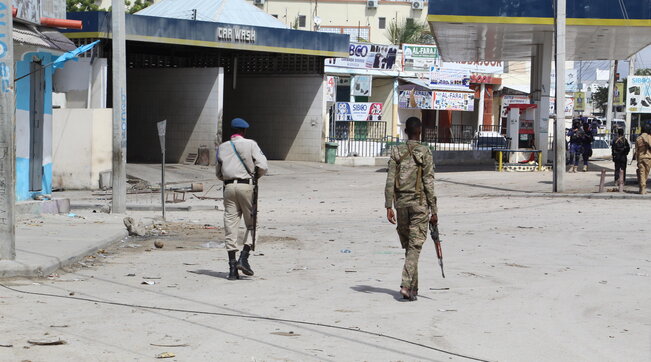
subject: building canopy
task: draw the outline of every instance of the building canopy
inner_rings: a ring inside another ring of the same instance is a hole
[[[331,57],[343,57],[348,56],[349,37],[345,35],[279,28],[181,19],[173,18],[137,15],[126,15],[126,39],[130,41],[191,46],[277,53],[283,53]],[[106,12],[79,12],[77,13],[68,13],[68,19],[81,20],[83,24],[83,30],[66,30],[66,37],[73,39],[98,38],[111,38],[111,14]]]
[[[468,0],[460,2],[452,2],[445,0],[430,0],[428,20],[433,32],[443,59],[447,61],[514,60],[529,60],[535,53],[536,44],[542,44],[545,32],[553,32],[554,17],[553,0]],[[567,0],[566,60],[626,59],[651,43],[651,0]]]

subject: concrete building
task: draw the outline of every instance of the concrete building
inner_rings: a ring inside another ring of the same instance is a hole
[[[427,1],[419,0],[400,1],[360,0],[345,1],[335,0],[316,1],[298,0],[251,0],[250,2],[290,27],[303,30],[311,30],[341,34],[349,34],[352,42],[365,42],[379,44],[390,44],[387,30],[392,21],[402,25],[408,21],[425,24],[427,13]]]

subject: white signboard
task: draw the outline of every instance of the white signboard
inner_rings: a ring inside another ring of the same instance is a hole
[[[520,95],[505,95],[502,97],[501,108],[501,113],[502,117],[507,117],[508,115],[507,107],[510,105],[515,104],[531,104],[531,100],[528,96]]]
[[[336,110],[335,121],[381,121],[383,105],[382,103],[377,103],[347,102],[338,102],[336,105]]]
[[[651,113],[651,76],[631,76],[628,78],[627,91],[626,111],[632,113]]]
[[[440,66],[440,58],[437,46],[433,45],[419,45],[403,44],[402,48],[403,50],[403,70],[406,72],[428,72],[433,67]]]
[[[474,73],[502,74],[504,70],[503,61],[485,61],[473,62],[469,61],[467,62],[442,62],[441,68],[453,70],[465,70]]]
[[[474,93],[461,92],[433,91],[433,109],[440,110],[465,111],[474,111]]]
[[[367,97],[372,95],[372,76],[367,76],[357,75],[352,77],[351,88],[351,96],[365,96]]]
[[[573,116],[574,106],[574,98],[571,96],[566,96],[565,101],[565,117],[571,117]],[[555,97],[550,97],[550,114],[555,114],[555,105],[556,101]]]
[[[336,100],[336,80],[334,76],[326,76],[326,80],[325,97],[326,102],[335,102]]]
[[[440,67],[432,67],[430,74],[430,85],[440,89],[464,91],[470,91],[470,72],[467,70],[460,70],[448,69]]]
[[[398,51],[398,47],[393,45],[366,44],[362,43],[351,43],[349,47],[349,58],[330,58],[326,59],[325,64],[327,66],[368,69],[373,69],[392,70],[396,62],[396,58]]]

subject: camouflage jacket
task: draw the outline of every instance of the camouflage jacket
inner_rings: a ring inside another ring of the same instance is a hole
[[[434,188],[434,165],[432,153],[429,148],[420,144],[419,142],[410,140],[405,144],[398,145],[392,148],[388,165],[388,172],[385,189],[385,207],[388,208],[394,207],[399,208],[422,205],[427,205],[433,213],[437,213],[437,201]]]
[[[651,159],[651,135],[643,133],[636,138],[636,146],[635,151],[637,160]]]

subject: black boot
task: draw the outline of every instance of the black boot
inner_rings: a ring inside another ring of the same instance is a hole
[[[227,279],[230,280],[235,280],[239,279],[238,267],[238,263],[235,257],[236,252],[234,251],[230,251],[228,252],[229,258],[229,274]]]
[[[237,264],[237,268],[242,271],[245,275],[249,276],[253,276],[255,274],[254,273],[249,264],[248,260],[250,249],[249,245],[245,245],[241,253],[240,252],[240,257]]]

